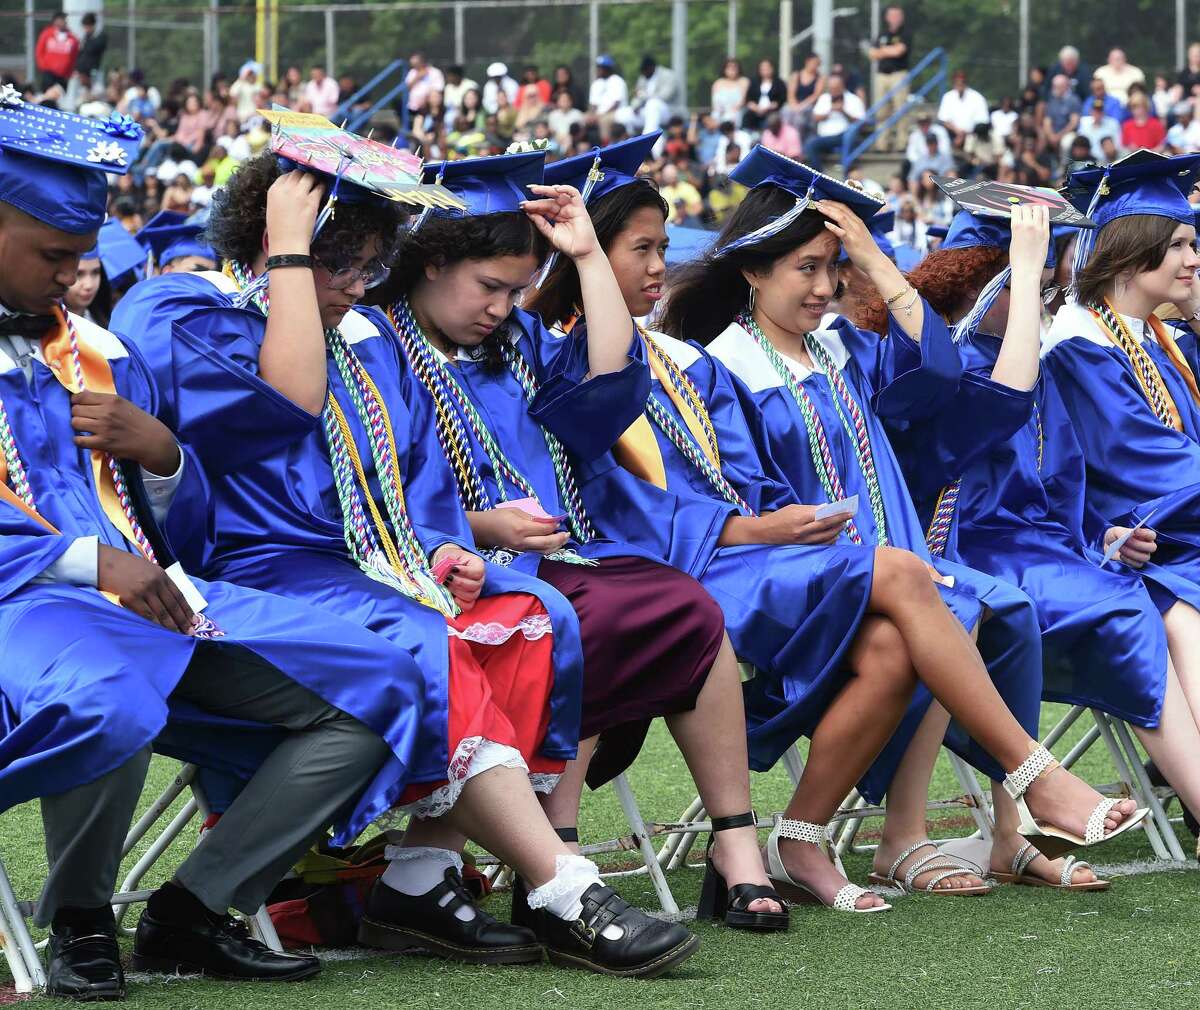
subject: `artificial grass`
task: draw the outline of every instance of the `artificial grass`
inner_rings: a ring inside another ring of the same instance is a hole
[[[1186,870],[1165,870],[1124,877],[1107,893],[1066,895],[1043,889],[1005,887],[984,898],[893,897],[894,911],[865,916],[839,914],[805,905],[795,908],[787,935],[754,936],[703,923],[691,924],[701,939],[701,951],[673,974],[651,982],[621,981],[549,967],[473,968],[424,958],[332,954],[318,979],[292,985],[266,986],[134,976],[129,1003],[140,1007],[197,1010],[315,1007],[358,1008],[600,1008],[827,1007],[957,1007],[990,1010],[1089,1007],[1150,1008],[1200,1006],[1200,916],[1195,862]],[[646,818],[674,819],[695,795],[678,754],[659,725],[629,777]],[[0,816],[0,851],[19,897],[31,897],[46,871],[37,806],[29,803]],[[587,796],[579,829],[587,841],[629,832],[612,790]],[[1124,866],[1153,857],[1143,835],[1139,831],[1098,851],[1099,866]],[[780,767],[753,780],[755,804],[760,811],[782,809],[790,792],[787,776]],[[612,880],[621,895],[643,908],[658,908],[650,881],[642,874]],[[679,906],[695,908],[702,872],[689,868],[668,875]],[[1098,744],[1077,767],[1090,782],[1112,781],[1112,769]],[[193,836],[190,828],[141,886],[154,886],[177,863]],[[148,804],[178,767],[156,757],[144,799]],[[963,814],[949,814],[930,825],[938,838],[971,831]],[[944,760],[935,777],[933,795],[948,797],[960,792]],[[870,855],[852,854],[846,861],[852,879],[862,882],[870,867]],[[492,895],[487,906],[497,916],[507,915],[507,894]],[[6,967],[0,962],[0,1003],[12,987]],[[1046,706],[1047,727],[1061,714],[1061,707]],[[628,865],[628,853],[600,859]],[[1195,843],[1180,834],[1186,851]],[[867,823],[865,840],[878,824]]]

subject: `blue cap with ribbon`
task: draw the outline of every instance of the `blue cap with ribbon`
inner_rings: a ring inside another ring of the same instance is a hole
[[[138,234],[138,239],[152,251],[158,267],[162,268],[174,260],[188,256],[197,256],[216,261],[220,260],[213,249],[200,239],[205,226],[188,221],[182,221],[147,225]]]
[[[829,200],[843,203],[864,220],[870,220],[884,205],[884,201],[874,198],[854,184],[840,181],[764,147],[760,143],[728,175],[731,180],[752,189],[773,185],[795,196],[796,201],[792,208],[768,224],[717,249],[713,255],[719,257],[739,248],[755,245],[783,231],[801,216],[813,200]]]
[[[1097,228],[1080,232],[1071,266],[1073,279],[1083,268],[1092,254],[1096,233],[1108,223],[1121,217],[1138,215],[1157,216],[1194,226],[1196,213],[1187,199],[1200,176],[1200,152],[1169,157],[1146,150],[1138,150],[1108,166],[1084,168],[1071,173],[1067,183],[1066,195],[1073,205],[1095,221]]]
[[[430,163],[423,169],[423,181],[429,184],[439,184],[460,200],[465,207],[463,211],[449,210],[447,216],[480,216],[495,213],[520,211],[522,202],[535,198],[528,186],[543,184],[546,150],[539,149],[526,152]]]
[[[659,130],[549,164],[545,169],[545,185],[570,185],[580,191],[586,202],[590,203],[624,186],[639,181],[638,172],[662,134]]]
[[[89,119],[56,109],[24,102],[12,84],[0,85],[0,200],[63,232],[80,235],[98,230],[104,222],[108,195],[108,175],[125,174],[136,159],[143,130],[131,118],[115,113],[106,120]]]
[[[883,210],[868,219],[867,224],[870,232],[880,250],[892,261],[896,262],[896,250],[888,235],[893,229],[895,225],[895,212],[891,210]],[[847,262],[849,258],[843,247],[838,258],[838,264]]]

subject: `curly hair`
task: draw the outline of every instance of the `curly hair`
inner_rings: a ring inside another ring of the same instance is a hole
[[[595,231],[602,248],[607,253],[634,213],[644,208],[659,210],[665,222],[669,215],[669,208],[653,183],[646,180],[639,180],[615,190],[597,199],[589,209]],[[572,314],[581,301],[579,278],[572,261],[565,257],[560,257],[540,289],[533,293],[530,307],[539,313],[548,324],[560,323]]]
[[[448,266],[467,260],[479,261],[508,256],[532,255],[539,264],[545,260],[550,248],[547,241],[524,213],[500,212],[486,215],[458,217],[433,214],[415,231],[406,231],[400,236],[390,277],[382,285],[368,293],[370,305],[388,305],[409,295],[423,275],[427,265]],[[500,325],[475,350],[476,357],[492,370],[503,366],[502,346],[509,338],[507,325]]]
[[[978,246],[969,248],[939,249],[929,254],[906,276],[909,282],[939,315],[948,320],[955,320],[963,314],[963,304],[971,299],[972,293],[980,290],[1008,264],[1008,250],[1000,248]],[[856,324],[880,332],[885,332],[887,323],[887,309],[882,299],[876,295],[858,309],[866,324],[850,316]]]
[[[245,162],[213,196],[212,209],[206,231],[207,241],[223,259],[251,263],[261,251],[263,234],[266,230],[267,192],[283,172],[275,155],[265,152]],[[361,203],[339,201],[336,211],[322,229],[313,247],[313,255],[325,265],[335,270],[350,265],[371,238],[378,238],[381,248],[379,259],[389,263],[393,255],[396,238],[407,213],[397,204],[377,200]]]

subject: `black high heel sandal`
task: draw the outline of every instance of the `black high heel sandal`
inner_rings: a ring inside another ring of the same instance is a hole
[[[782,931],[788,928],[790,920],[788,904],[771,886],[742,883],[730,888],[713,863],[711,851],[717,832],[756,825],[757,819],[753,811],[738,815],[711,818],[712,831],[706,852],[706,869],[696,919],[721,920],[733,928],[757,931]],[[751,903],[761,899],[768,899],[780,904],[782,912],[757,912],[748,910]]]

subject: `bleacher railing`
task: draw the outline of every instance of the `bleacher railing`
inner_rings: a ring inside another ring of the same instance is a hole
[[[842,139],[842,167],[846,172],[862,154],[873,146],[878,137],[909,113],[913,106],[923,102],[930,96],[940,99],[948,80],[948,59],[944,48],[937,47],[925,55],[909,72],[901,82],[893,87],[869,108],[862,119],[852,124],[844,133]],[[876,121],[880,110],[888,106],[892,99],[906,90],[908,94],[905,103],[881,122]],[[873,123],[875,128],[862,140],[862,135]],[[929,73],[922,84],[915,86],[917,80]]]
[[[407,136],[409,128],[409,114],[405,79],[408,69],[408,61],[400,59],[392,61],[337,107],[332,120],[340,124],[344,121],[346,128],[353,132],[358,132],[369,123],[374,115],[395,101],[399,118],[399,133],[402,138]]]

